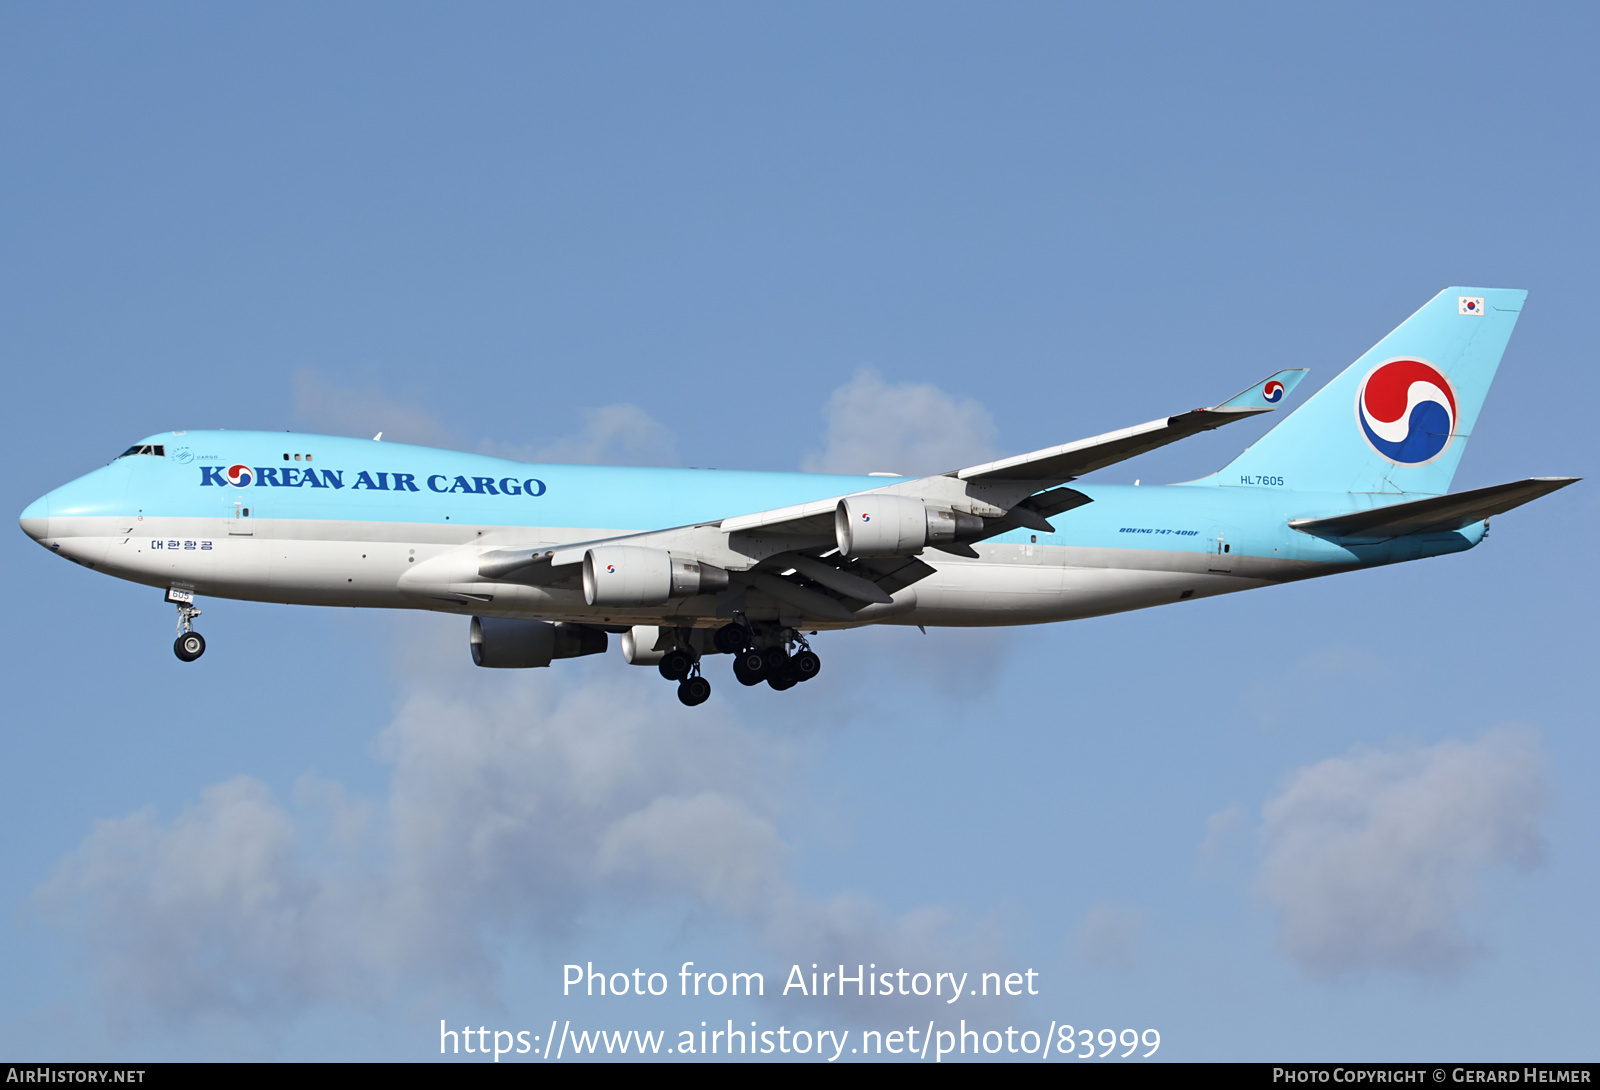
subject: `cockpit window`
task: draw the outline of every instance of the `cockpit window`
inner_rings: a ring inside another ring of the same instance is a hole
[[[151,455],[164,458],[165,454],[164,444],[143,444],[132,446],[122,453],[118,458],[136,455]]]

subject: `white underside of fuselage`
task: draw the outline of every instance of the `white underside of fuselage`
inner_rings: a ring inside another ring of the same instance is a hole
[[[280,603],[373,608],[400,608],[611,625],[713,626],[725,622],[735,608],[746,617],[822,629],[879,623],[943,626],[991,626],[1055,622],[1150,607],[1331,573],[1340,565],[1186,551],[979,543],[977,560],[926,549],[919,557],[936,572],[893,594],[894,602],[857,609],[854,623],[809,617],[753,588],[743,589],[735,605],[725,593],[677,599],[647,609],[591,608],[584,599],[577,565],[553,585],[536,586],[484,580],[477,575],[478,554],[488,547],[559,545],[628,533],[614,528],[583,530],[320,520],[58,517],[28,531],[54,552],[107,575],[157,587],[182,587],[198,595]]]

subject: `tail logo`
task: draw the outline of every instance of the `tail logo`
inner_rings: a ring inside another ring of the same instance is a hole
[[[1436,368],[1423,360],[1400,358],[1381,363],[1366,376],[1356,397],[1357,418],[1368,443],[1380,455],[1399,466],[1419,466],[1431,462],[1449,447],[1457,417],[1457,402],[1452,386]]]
[[[1281,381],[1271,380],[1266,383],[1263,389],[1263,399],[1270,404],[1275,404],[1282,400],[1284,393],[1284,385]]]
[[[224,475],[229,484],[241,488],[250,486],[253,482],[253,472],[250,467],[242,464],[235,464],[228,467]]]

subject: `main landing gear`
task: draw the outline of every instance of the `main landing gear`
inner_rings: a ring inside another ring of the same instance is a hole
[[[711,684],[700,673],[699,656],[680,648],[666,653],[658,665],[659,672],[666,680],[679,682],[678,695],[680,702],[691,707],[704,703],[711,695]]]
[[[177,658],[185,662],[195,661],[203,655],[206,645],[204,636],[192,630],[193,620],[201,615],[202,611],[193,605],[193,596],[191,592],[174,589],[168,592],[168,601],[176,604],[178,615],[178,636],[174,643],[174,652]]]
[[[762,633],[752,640],[748,629],[744,629],[746,646],[734,655],[734,675],[742,685],[753,686],[765,681],[773,690],[784,691],[819,674],[821,665],[819,656],[811,650],[804,636],[792,629],[784,628],[771,633]],[[736,626],[731,625],[719,631],[719,636]]]
[[[732,656],[735,677],[742,685],[753,686],[765,681],[773,690],[782,691],[815,677],[821,669],[820,658],[809,646],[804,636],[793,629],[759,622],[751,624],[737,620],[712,632],[712,644],[716,652]],[[711,683],[702,675],[703,634],[680,628],[677,647],[665,654],[657,666],[664,679],[678,683],[678,697],[683,704],[693,707],[705,702],[711,694]]]

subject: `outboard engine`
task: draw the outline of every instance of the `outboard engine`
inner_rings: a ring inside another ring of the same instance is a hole
[[[835,513],[836,544],[841,554],[847,557],[882,557],[911,555],[930,545],[950,544],[978,537],[984,529],[984,520],[978,516],[949,509],[930,507],[917,498],[891,495],[869,494],[846,497],[840,500]]]

